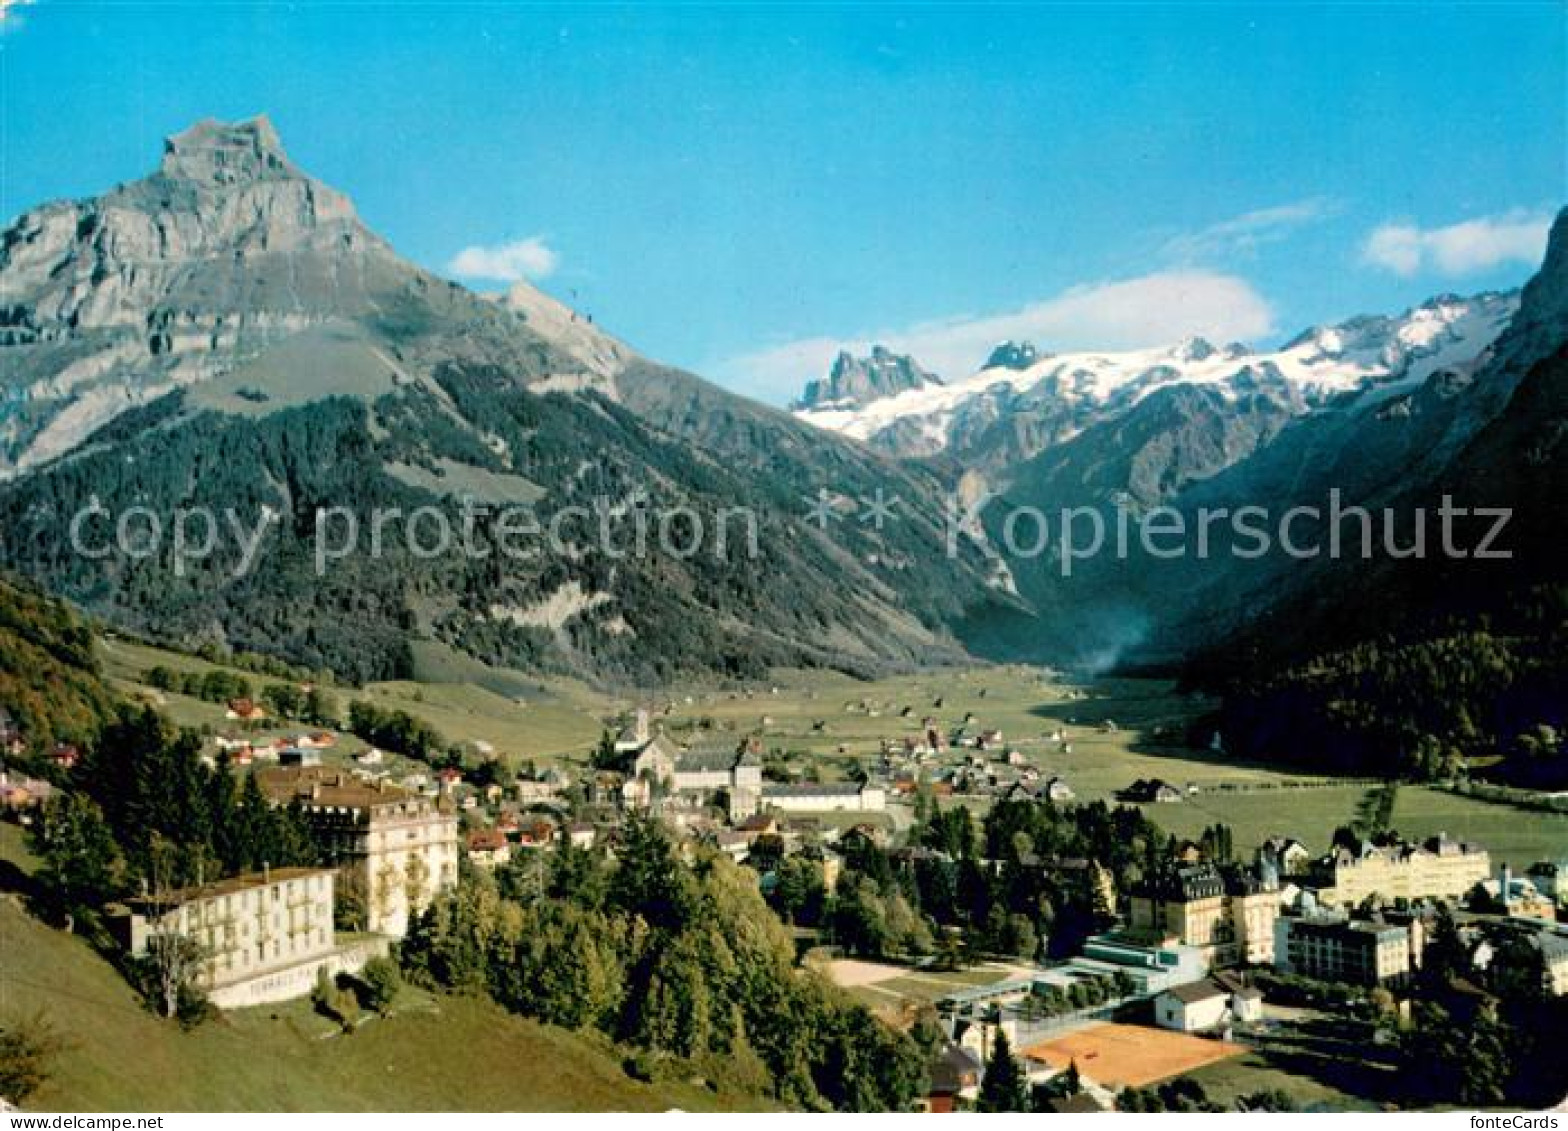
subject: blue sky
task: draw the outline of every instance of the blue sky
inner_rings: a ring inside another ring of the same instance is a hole
[[[1190,332],[1269,343],[1320,320],[1401,308],[1437,293],[1515,286],[1528,277],[1550,212],[1568,202],[1566,14],[1562,4],[972,7],[857,5],[632,8],[472,5],[118,5],[0,0],[0,204],[8,217],[49,197],[90,195],[154,167],[162,138],[199,118],[270,115],[297,164],[353,196],[363,217],[411,258],[438,271],[526,272],[643,351],[777,402],[789,398],[837,346],[882,338],[921,348],[924,361],[951,376],[977,363],[989,338],[1027,333],[1048,349],[1148,345]]]

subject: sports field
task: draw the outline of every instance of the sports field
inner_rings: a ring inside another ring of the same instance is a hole
[[[1143,1087],[1247,1052],[1243,1046],[1160,1029],[1113,1023],[1093,1025],[1023,1049],[1024,1056],[1063,1069],[1075,1062],[1081,1075],[1107,1088]]]
[[[989,985],[1027,974],[1032,968],[1025,965],[1000,962],[984,962],[963,970],[941,971],[853,959],[834,959],[821,963],[821,970],[830,980],[873,1009],[897,1012],[907,1007],[927,1004],[956,991]]]

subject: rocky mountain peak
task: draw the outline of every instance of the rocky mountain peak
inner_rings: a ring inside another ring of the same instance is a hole
[[[5,372],[0,387],[11,401],[24,405],[25,423],[0,422],[0,478],[60,454],[123,411],[174,387],[204,382],[245,362],[285,337],[327,322],[352,322],[431,290],[432,284],[361,224],[348,197],[306,175],[290,162],[270,121],[260,117],[236,123],[205,120],[165,140],[160,166],[147,177],[117,186],[99,197],[45,203],[17,217],[0,236],[0,287],[8,299],[0,327]]]
[[[981,369],[1001,368],[1020,371],[1028,369],[1041,359],[1041,354],[1033,343],[1008,340],[998,344],[991,352]]]
[[[858,407],[875,400],[909,390],[942,383],[937,376],[923,369],[912,357],[895,353],[884,345],[876,344],[871,347],[869,357],[857,357],[845,349],[837,354],[826,377],[809,381],[796,408],[800,409]]]
[[[1568,334],[1568,208],[1563,208],[1557,215],[1550,229],[1542,265],[1537,273],[1522,289],[1518,314],[1497,346],[1499,356],[1506,360],[1506,368],[1512,372],[1521,372],[1531,364],[1555,351]]]
[[[1185,362],[1197,362],[1207,360],[1212,357],[1218,352],[1212,344],[1201,336],[1190,336],[1179,342],[1172,352],[1174,357]]]
[[[303,176],[288,159],[274,126],[264,114],[242,122],[226,123],[211,119],[204,119],[178,134],[165,139],[161,171],[164,176],[205,186],[219,186],[281,178],[298,178]]]
[[[492,297],[505,309],[517,315],[534,331],[581,364],[590,379],[581,387],[593,387],[614,399],[616,394],[613,380],[636,355],[630,347],[599,329],[594,323],[591,316],[573,309],[527,282],[521,281],[511,285],[505,293]]]
[[[849,374],[854,370],[858,363],[854,355],[846,350],[840,350],[835,357],[829,371],[829,381],[836,381]],[[882,346],[873,346],[872,352],[873,357],[880,351],[884,351]]]

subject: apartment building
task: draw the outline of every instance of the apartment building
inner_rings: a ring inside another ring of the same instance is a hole
[[[224,1008],[267,1004],[308,994],[323,967],[330,976],[359,970],[370,957],[387,952],[386,939],[359,939],[345,947],[338,947],[334,930],[335,873],[331,869],[289,868],[244,875],[181,890],[138,897],[125,901],[130,913],[122,923],[122,943],[132,955],[145,955],[152,938],[165,934],[187,938],[197,946],[201,963],[201,983],[215,1005]]]
[[[298,805],[331,862],[364,894],[367,931],[402,938],[407,932],[411,918],[430,904],[438,893],[455,885],[458,871],[458,820],[429,798],[380,780],[367,780],[333,768],[303,766],[258,770],[258,782],[265,795],[277,805]]]
[[[1135,931],[1165,933],[1202,952],[1211,966],[1272,963],[1274,956],[1274,926],[1280,912],[1276,886],[1248,868],[1222,869],[1207,862],[1174,869],[1134,888],[1129,895],[1129,927]]]
[[[1407,927],[1395,924],[1352,920],[1333,915],[1304,918],[1281,917],[1276,924],[1275,965],[1282,972],[1320,980],[1368,986],[1398,984],[1408,979],[1412,966],[1411,932]]]
[[[1440,834],[1418,845],[1403,842],[1377,846],[1366,840],[1356,845],[1341,845],[1316,865],[1313,876],[1321,903],[1352,907],[1371,897],[1390,902],[1399,898],[1414,900],[1424,898],[1457,899],[1488,878],[1492,868],[1487,850]]]

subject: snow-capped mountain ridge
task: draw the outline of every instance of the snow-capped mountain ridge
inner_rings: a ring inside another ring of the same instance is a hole
[[[1038,360],[1019,368],[1025,345],[1003,342],[979,372],[953,383],[909,389],[860,404],[801,408],[797,415],[812,424],[909,455],[928,455],[965,446],[977,427],[1024,416],[1045,424],[1040,446],[1069,438],[1094,421],[1123,412],[1157,389],[1184,384],[1210,387],[1229,399],[1267,389],[1302,412],[1342,396],[1374,389],[1387,392],[1415,385],[1440,369],[1466,366],[1483,353],[1508,323],[1518,306],[1518,292],[1480,294],[1469,298],[1441,295],[1396,317],[1366,316],[1310,329],[1275,351],[1254,352],[1236,343],[1220,347],[1194,337],[1169,346],[1129,351],[1037,354]]]

